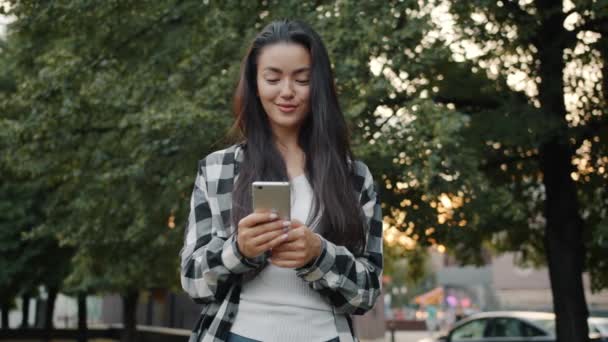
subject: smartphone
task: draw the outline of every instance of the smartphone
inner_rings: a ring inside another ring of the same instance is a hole
[[[275,212],[281,219],[290,220],[291,204],[291,199],[290,182],[272,182],[256,181],[252,183],[252,202],[254,211],[257,210],[267,210]]]

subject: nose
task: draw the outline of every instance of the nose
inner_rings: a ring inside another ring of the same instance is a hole
[[[283,86],[282,84],[280,95],[282,98],[289,99],[293,98],[295,94],[293,88],[292,81],[291,83],[288,79],[286,82],[283,82]]]

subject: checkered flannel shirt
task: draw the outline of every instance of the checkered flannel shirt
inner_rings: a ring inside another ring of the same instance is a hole
[[[225,341],[237,313],[243,274],[253,271],[267,264],[265,254],[250,260],[239,253],[236,242],[235,227],[231,224],[232,190],[242,158],[243,145],[234,145],[226,149],[215,152],[200,161],[190,204],[190,212],[185,233],[185,242],[181,252],[181,285],[196,303],[204,304],[189,341],[198,342]],[[381,290],[380,278],[383,264],[382,249],[382,219],[379,201],[370,171],[364,163],[355,160],[352,164],[352,178],[366,223],[366,241],[364,251],[359,255],[353,255],[346,247],[336,245],[322,238],[323,252],[311,266],[295,269],[297,275],[325,297],[332,306],[340,341],[357,341],[352,329],[351,314],[360,315],[372,308]]]

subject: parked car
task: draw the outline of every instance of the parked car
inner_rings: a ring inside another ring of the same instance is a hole
[[[599,341],[608,342],[608,318],[602,317],[589,317],[589,326],[590,334],[597,334],[599,337]]]
[[[420,340],[419,342],[489,342],[493,341],[508,342],[523,342],[527,341],[534,342],[555,342],[555,317],[554,313],[521,311],[495,311],[475,314],[461,321],[457,322],[455,326],[446,333],[435,339],[429,338]],[[590,330],[589,335],[591,341],[605,341],[600,329],[605,329],[607,320],[593,317],[589,319]]]

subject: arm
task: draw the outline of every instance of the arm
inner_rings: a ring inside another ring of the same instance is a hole
[[[183,288],[195,302],[200,303],[218,302],[222,301],[233,282],[236,275],[247,272],[261,265],[259,258],[248,259],[241,255],[237,247],[236,233],[228,237],[221,220],[221,209],[214,205],[210,205],[206,175],[207,166],[215,167],[219,165],[209,165],[206,158],[199,163],[199,168],[190,202],[190,212],[186,229],[184,245],[180,253],[181,259],[181,283]]]
[[[366,222],[366,243],[362,255],[354,256],[345,246],[338,246],[321,237],[323,245],[321,254],[313,264],[309,267],[298,269],[298,275],[312,284],[312,287],[326,295],[335,307],[337,312],[351,314],[363,314],[374,306],[376,299],[380,293],[381,287],[380,278],[383,266],[382,253],[382,218],[379,198],[374,188],[372,176],[367,167],[363,167],[363,172],[365,179],[360,199]]]

